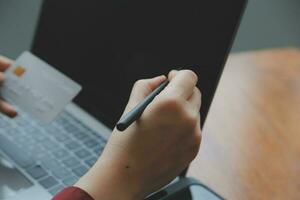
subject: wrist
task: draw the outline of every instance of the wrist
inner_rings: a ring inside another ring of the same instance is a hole
[[[95,200],[120,200],[118,199],[127,200],[141,200],[146,196],[142,192],[140,178],[126,162],[118,161],[120,162],[116,163],[110,162],[114,159],[106,159],[100,158],[94,166],[90,169],[88,173],[81,178],[75,185],[89,193]],[[121,160],[126,160],[125,158]]]

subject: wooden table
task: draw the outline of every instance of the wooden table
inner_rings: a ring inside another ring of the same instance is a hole
[[[223,75],[203,131],[203,137],[201,149],[199,155],[192,164],[189,175],[197,178],[227,199],[235,199],[239,200],[248,199],[279,200],[300,199],[300,50],[294,49],[271,50],[243,53],[231,55]]]

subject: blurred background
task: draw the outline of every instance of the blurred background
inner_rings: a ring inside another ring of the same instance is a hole
[[[233,52],[260,49],[291,46],[300,47],[300,0],[249,0],[248,6],[232,50]],[[43,0],[28,0],[24,1],[18,0],[0,0],[0,54],[15,58],[24,50],[29,49],[32,41],[40,10]]]

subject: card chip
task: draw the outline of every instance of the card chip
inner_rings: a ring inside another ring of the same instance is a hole
[[[17,66],[13,71],[13,72],[16,76],[21,77],[25,72],[26,71],[24,67],[20,66]]]

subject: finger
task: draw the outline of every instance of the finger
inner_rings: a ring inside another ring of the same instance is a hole
[[[5,79],[5,78],[4,74],[0,72],[0,86],[1,86]]]
[[[181,67],[176,68],[178,69],[174,69],[170,71],[168,75],[168,79],[171,80],[177,75],[178,71],[183,70],[183,68]]]
[[[178,71],[175,77],[173,78],[172,79],[166,88],[162,91],[160,96],[179,96],[187,100],[193,93],[194,87],[196,86],[198,78],[196,74],[193,71],[189,70],[180,70],[182,71]]]
[[[1,112],[6,115],[12,118],[16,116],[17,114],[16,110],[9,104],[3,100],[0,100],[0,112]]]
[[[192,111],[195,112],[199,113],[201,106],[201,94],[200,90],[196,87],[195,87],[192,95],[188,100],[189,105]]]
[[[168,75],[168,80],[172,80],[178,73],[180,71],[176,70],[171,70]]]
[[[162,75],[154,78],[148,79],[143,79],[136,82],[133,87],[126,110],[132,108],[140,102],[156,88],[164,81],[166,80],[166,76]]]
[[[0,55],[0,71],[4,71],[12,64],[12,60],[11,60],[8,58]]]

